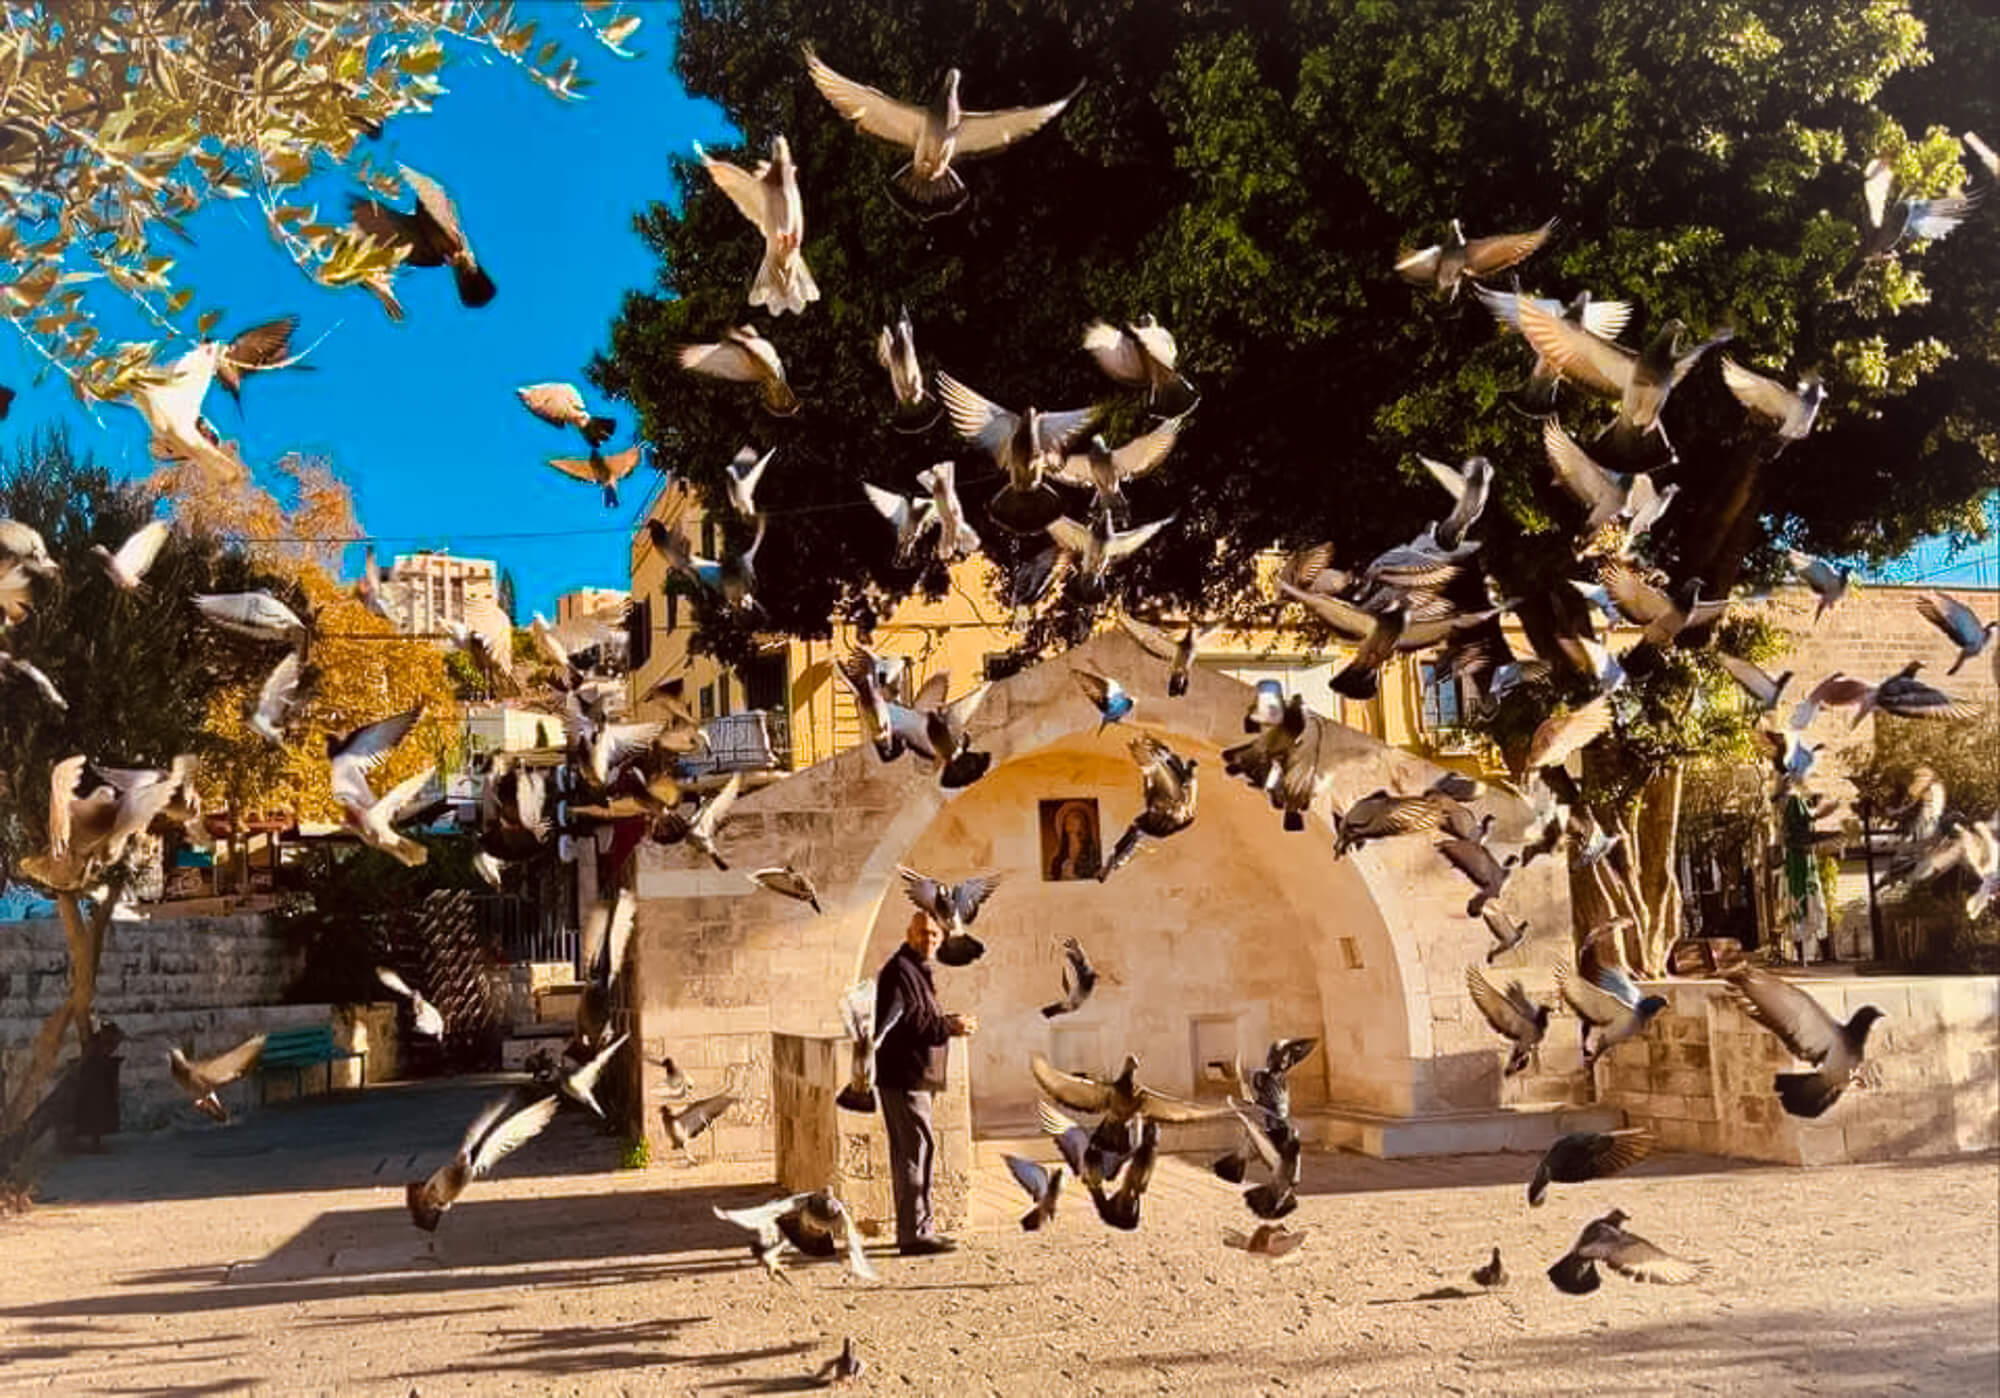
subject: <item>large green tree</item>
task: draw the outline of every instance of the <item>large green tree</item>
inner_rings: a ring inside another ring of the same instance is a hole
[[[780,450],[759,494],[775,535],[759,556],[760,617],[703,613],[708,644],[741,655],[758,626],[812,634],[942,577],[894,569],[891,532],[860,501],[862,479],[910,491],[918,469],[955,454],[989,552],[1013,562],[1043,543],[1008,539],[979,516],[994,473],[940,427],[924,440],[887,430],[888,385],[871,352],[875,329],[907,303],[924,357],[1006,405],[1064,408],[1105,397],[1108,387],[1076,345],[1084,322],[1156,313],[1175,333],[1202,400],[1173,458],[1129,491],[1137,518],[1177,518],[1114,582],[1115,601],[1247,606],[1258,551],[1331,537],[1346,564],[1412,534],[1446,504],[1415,459],[1485,453],[1497,464],[1496,501],[1481,529],[1486,569],[1545,647],[1572,558],[1575,511],[1552,486],[1535,421],[1510,406],[1529,356],[1468,294],[1441,301],[1393,275],[1397,250],[1435,241],[1455,216],[1475,235],[1562,221],[1547,247],[1519,270],[1527,290],[1632,299],[1634,345],[1677,316],[1701,333],[1733,327],[1735,357],[1783,378],[1816,371],[1829,387],[1818,430],[1780,456],[1705,364],[1668,408],[1682,497],[1651,541],[1652,562],[1712,593],[1772,572],[1778,544],[1879,561],[1931,533],[1978,529],[1977,501],[2000,480],[2000,222],[1988,208],[1944,241],[1850,273],[1860,236],[1862,168],[1882,153],[1912,194],[1965,185],[1957,130],[2000,130],[1995,22],[1958,0],[1751,0],[1696,6],[1566,0],[1265,5],[1236,1],[901,5],[739,0],[684,9],[677,64],[690,91],[717,99],[755,150],[782,132],[798,163],[808,225],[804,252],[825,297],[799,317],[756,318],[781,353],[805,408],[784,423],[760,415],[750,397],[682,375],[673,349],[753,319],[743,296],[762,243],[692,160],[676,163],[678,188],[639,219],[662,264],[658,289],[629,297],[596,378],[635,403],[661,459],[720,499],[720,469],[745,440]],[[955,64],[972,107],[1037,103],[1086,85],[1051,129],[964,172],[973,200],[962,215],[916,225],[884,197],[895,153],[849,129],[803,75],[801,41],[846,75],[919,99]],[[1637,827],[1649,781],[1662,804],[1645,844],[1671,843],[1676,763],[1740,739],[1744,725],[1704,665],[1656,665],[1621,702],[1624,740],[1592,789]],[[1531,717],[1581,689],[1573,679],[1502,710],[1496,736],[1518,744]],[[1064,604],[1038,622],[1027,644],[1080,634],[1090,618]],[[1566,396],[1564,419],[1586,441],[1607,410]],[[1675,921],[1663,858],[1650,917]]]

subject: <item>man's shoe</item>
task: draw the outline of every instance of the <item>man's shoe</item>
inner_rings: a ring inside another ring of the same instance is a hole
[[[954,1239],[940,1235],[932,1235],[917,1238],[899,1245],[899,1254],[906,1256],[922,1256],[949,1253],[957,1250],[958,1245]]]

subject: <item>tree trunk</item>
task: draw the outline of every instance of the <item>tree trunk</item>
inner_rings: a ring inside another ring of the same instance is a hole
[[[1677,858],[1678,821],[1683,793],[1683,769],[1677,765],[1651,779],[1642,791],[1635,833],[1644,862],[1644,877],[1637,892],[1648,915],[1641,920],[1642,968],[1649,976],[1660,976],[1666,973],[1669,951],[1681,932],[1681,908]]]
[[[68,999],[48,1016],[37,1034],[27,1067],[11,1088],[4,1112],[0,1114],[0,1137],[12,1132],[28,1119],[41,1097],[43,1089],[55,1070],[65,1028],[75,1026],[80,1053],[88,1049],[96,979],[111,913],[118,897],[115,890],[85,919],[75,892],[57,893],[56,901],[68,945],[70,968],[70,993]]]

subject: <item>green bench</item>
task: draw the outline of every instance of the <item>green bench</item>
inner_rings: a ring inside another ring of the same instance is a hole
[[[294,1097],[302,1095],[302,1077],[305,1069],[322,1064],[326,1064],[327,1090],[331,1093],[331,1067],[333,1062],[358,1058],[362,1060],[361,1080],[364,1085],[366,1052],[344,1049],[336,1044],[331,1024],[269,1031],[258,1062],[260,1106],[264,1100],[264,1075],[273,1071],[291,1071],[294,1077]]]

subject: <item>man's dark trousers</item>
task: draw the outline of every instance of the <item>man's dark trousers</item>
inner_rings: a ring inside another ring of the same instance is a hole
[[[930,1196],[935,1146],[931,1117],[932,1093],[923,1090],[877,1089],[890,1145],[892,1182],[896,1212],[898,1244],[905,1244],[932,1234],[933,1226]]]

